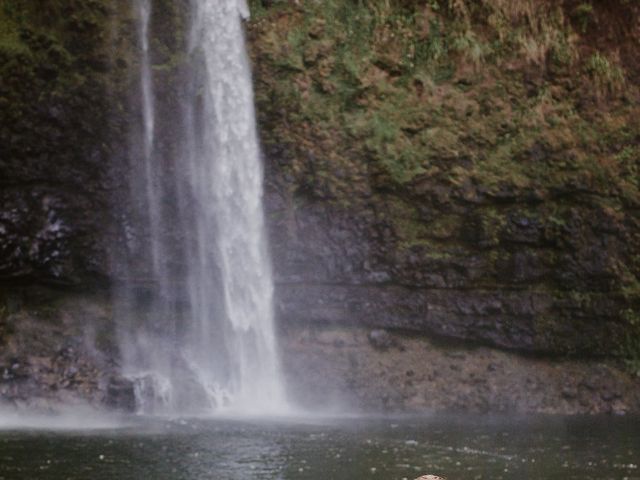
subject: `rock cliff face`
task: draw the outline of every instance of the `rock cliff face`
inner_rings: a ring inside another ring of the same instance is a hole
[[[640,371],[640,120],[639,5],[633,0],[579,2],[426,0],[378,2],[253,0],[247,29],[254,62],[256,98],[266,163],[266,202],[277,285],[277,311],[290,378],[320,395],[328,371],[335,389],[352,389],[354,401],[372,408],[448,408],[580,412],[640,410],[637,381],[623,371]],[[19,402],[30,396],[54,398],[66,390],[95,402],[130,408],[131,386],[118,377],[111,292],[124,276],[133,276],[142,288],[140,306],[154,290],[146,278],[146,232],[140,214],[143,206],[130,177],[140,167],[131,138],[139,127],[136,24],[130,1],[120,0],[26,2],[5,0],[0,7],[0,335],[3,398]],[[161,151],[174,148],[170,119],[180,101],[171,88],[183,66],[187,1],[156,0],[152,22],[153,71],[164,124],[158,125]],[[452,357],[460,389],[435,398],[427,392],[439,385],[423,362],[445,365]],[[527,401],[528,386],[514,386],[519,394],[500,396],[514,374],[552,392]],[[387,329],[399,343],[381,350],[362,341],[371,329]],[[546,384],[534,373],[540,365],[556,365],[560,372]],[[28,344],[34,329],[50,333],[51,345]],[[585,403],[590,375],[600,398]],[[425,349],[435,340],[446,341],[422,359],[420,338]],[[477,392],[468,385],[470,377],[486,380]],[[465,367],[476,360],[485,367],[482,375]],[[572,391],[562,395],[562,386],[573,374]],[[518,366],[488,369],[489,364],[507,365],[510,357]],[[388,379],[368,386],[369,374]],[[334,330],[330,341],[309,341]],[[605,381],[609,367],[616,381]],[[461,341],[453,350],[445,342]]]
[[[109,275],[108,250],[112,212],[110,207],[114,161],[112,153],[124,131],[121,119],[111,114],[122,110],[122,92],[128,82],[127,66],[121,59],[122,51],[130,48],[131,38],[124,35],[126,2],[110,2],[94,0],[89,2],[54,1],[50,2],[25,2],[6,0],[0,8],[0,110],[0,198],[0,280],[60,283],[67,284],[104,281]]]
[[[69,404],[84,402],[133,409],[132,385],[118,374],[114,318],[109,290],[118,273],[114,259],[124,250],[123,213],[128,209],[127,144],[135,103],[128,98],[136,79],[134,70],[136,51],[135,20],[128,0],[111,0],[27,2],[8,0],[0,4],[0,399],[5,403],[45,409],[58,402]]]
[[[552,354],[611,355],[638,335],[639,176],[638,58],[633,52],[640,32],[638,4],[622,1],[607,6],[598,2],[450,2],[424,1],[369,4],[334,1],[302,4],[255,1],[251,32],[260,123],[267,155],[274,256],[280,287],[280,314],[285,321],[308,321],[406,329],[523,351]]]

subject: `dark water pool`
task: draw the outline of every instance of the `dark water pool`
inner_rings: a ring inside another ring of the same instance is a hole
[[[493,479],[582,479],[640,480],[640,418],[492,418],[435,416],[428,418],[338,418],[319,420],[268,420],[196,419],[180,420],[132,419],[119,428],[49,431],[40,429],[0,431],[0,479],[102,479],[169,480],[220,479],[306,479],[311,480],[412,479],[423,473],[436,473],[452,480]]]

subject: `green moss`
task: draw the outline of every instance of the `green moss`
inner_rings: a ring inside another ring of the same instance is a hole
[[[604,94],[617,92],[624,88],[626,81],[625,72],[617,62],[608,58],[600,52],[596,52],[587,59],[585,66],[586,71],[593,81],[594,90],[600,95]]]
[[[585,34],[588,28],[594,21],[594,10],[593,6],[589,3],[582,3],[577,6],[573,9],[572,15],[575,19],[579,26],[581,32]]]
[[[2,8],[0,8],[0,54],[8,56],[20,56],[29,57],[31,56],[31,52],[27,44],[20,38],[20,34],[18,26],[20,22],[13,18],[15,14],[8,14],[12,11],[6,5]]]
[[[393,227],[394,233],[399,242],[400,249],[405,249],[420,245],[426,245],[430,243],[428,226],[424,222],[420,221],[420,216],[418,210],[411,204],[399,198],[389,196],[386,200],[387,209],[385,213]]]
[[[505,227],[507,220],[504,214],[494,208],[484,208],[480,214],[479,232],[478,232],[481,239],[480,243],[484,248],[491,247],[497,247],[500,243],[500,238],[502,231]]]
[[[434,238],[444,240],[456,237],[461,227],[462,219],[459,215],[445,214],[440,216],[428,224],[428,235]]]
[[[579,32],[574,32],[568,18],[575,14],[554,6],[533,11],[529,5],[509,2],[431,2],[421,7],[403,2],[347,2],[335,0],[320,3],[307,0],[298,9],[282,1],[267,9],[255,0],[252,5],[257,14],[250,25],[255,53],[271,60],[259,64],[272,70],[258,72],[258,111],[267,112],[276,105],[286,105],[286,128],[270,128],[265,143],[294,145],[303,157],[311,153],[319,162],[325,151],[342,152],[336,157],[342,169],[355,159],[367,158],[396,185],[406,185],[426,176],[437,174],[462,187],[470,181],[496,192],[508,187],[516,191],[557,189],[569,182],[589,177],[595,188],[609,191],[614,184],[620,194],[633,201],[637,200],[637,176],[620,175],[620,170],[633,170],[632,162],[623,160],[633,154],[630,149],[618,159],[620,149],[602,154],[617,142],[602,138],[608,124],[633,115],[603,113],[598,121],[576,108],[576,93],[601,96],[600,90],[614,91],[624,75],[621,65],[598,53],[586,59],[583,77],[575,77]],[[565,88],[542,82],[531,96],[521,80],[522,59],[543,68],[554,68],[554,75],[566,75]],[[322,167],[328,187],[339,198],[353,188],[353,182],[345,184],[331,173],[331,168]],[[300,165],[291,168],[303,176],[307,167]],[[322,132],[331,132],[326,138],[310,138]],[[356,170],[372,169],[362,164]],[[579,8],[581,15],[588,13],[586,8]],[[259,82],[270,85],[262,89]]]
[[[622,312],[622,318],[628,323],[628,331],[620,346],[619,355],[623,360],[628,370],[633,374],[640,377],[640,311],[633,308],[628,308]]]

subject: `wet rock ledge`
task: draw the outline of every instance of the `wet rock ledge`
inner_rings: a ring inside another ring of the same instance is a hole
[[[407,330],[324,324],[284,323],[280,324],[279,339],[283,366],[291,399],[311,411],[399,412],[422,413],[437,411],[484,413],[621,414],[640,412],[640,378],[629,373],[622,364],[613,360],[536,356],[420,334]],[[45,412],[76,405],[84,405],[120,411],[134,411],[135,403],[133,384],[121,375],[112,300],[102,293],[65,292],[47,287],[25,287],[3,294],[0,315],[0,405]]]
[[[439,340],[405,331],[370,330],[365,328],[326,325],[322,327],[290,326],[283,335],[284,364],[292,395],[303,405],[313,410],[354,408],[371,412],[402,412],[421,413],[439,411],[480,413],[621,414],[640,412],[640,378],[630,375],[621,365],[611,361],[528,356],[485,346],[471,346],[467,343]]]
[[[61,407],[84,405],[130,412],[136,407],[132,383],[120,375],[109,303],[103,295],[67,294],[45,288],[29,288],[24,290],[13,291],[0,308],[0,405],[43,412],[54,411]]]

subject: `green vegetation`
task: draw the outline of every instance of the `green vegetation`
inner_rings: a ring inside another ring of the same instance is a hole
[[[256,18],[249,28],[258,49],[254,54],[268,57],[276,70],[258,73],[259,80],[270,86],[257,92],[275,91],[287,100],[287,130],[273,135],[281,142],[290,140],[292,146],[306,143],[300,140],[321,130],[332,131],[331,139],[316,143],[318,152],[332,150],[353,153],[343,158],[371,158],[376,168],[401,185],[423,176],[444,175],[461,186],[468,178],[496,190],[507,184],[519,189],[549,187],[579,176],[593,177],[593,188],[609,188],[612,182],[622,195],[638,199],[636,183],[619,178],[613,145],[601,145],[603,133],[626,120],[631,125],[631,113],[621,110],[584,112],[575,105],[583,95],[614,100],[626,85],[624,67],[599,50],[582,59],[578,57],[579,34],[560,7],[544,7],[536,2],[467,2],[460,0],[407,4],[399,1],[349,2],[334,0],[323,2],[305,1],[298,9],[283,1],[266,10],[258,0],[253,2]],[[580,17],[596,15],[589,4],[582,4],[572,15]],[[549,83],[542,77],[546,68],[563,80]],[[258,97],[263,112],[275,98]],[[535,160],[534,150],[548,151],[544,159]],[[528,84],[523,82],[522,74],[531,76]],[[576,77],[581,64],[584,74]]]
[[[19,0],[4,0],[0,6],[0,107],[3,117],[0,127],[0,135],[8,145],[8,156],[19,159],[35,147],[43,151],[47,150],[46,142],[34,142],[32,138],[50,138],[51,129],[58,126],[50,116],[51,112],[60,121],[64,112],[75,118],[104,118],[98,122],[103,129],[107,110],[105,92],[113,90],[127,78],[120,74],[110,51],[118,52],[118,42],[108,45],[108,35],[116,32],[108,20],[118,8],[125,13],[124,1],[112,2],[105,0],[59,0],[26,2]],[[77,149],[73,135],[77,133],[82,138],[87,138],[86,132],[78,131],[68,135],[69,145],[58,145],[59,154],[67,147],[71,156]],[[114,75],[105,74],[113,61]]]
[[[593,80],[596,91],[601,94],[618,92],[622,90],[625,85],[625,73],[621,66],[611,61],[605,56],[599,52],[595,52],[587,61],[585,67],[587,72]]]

